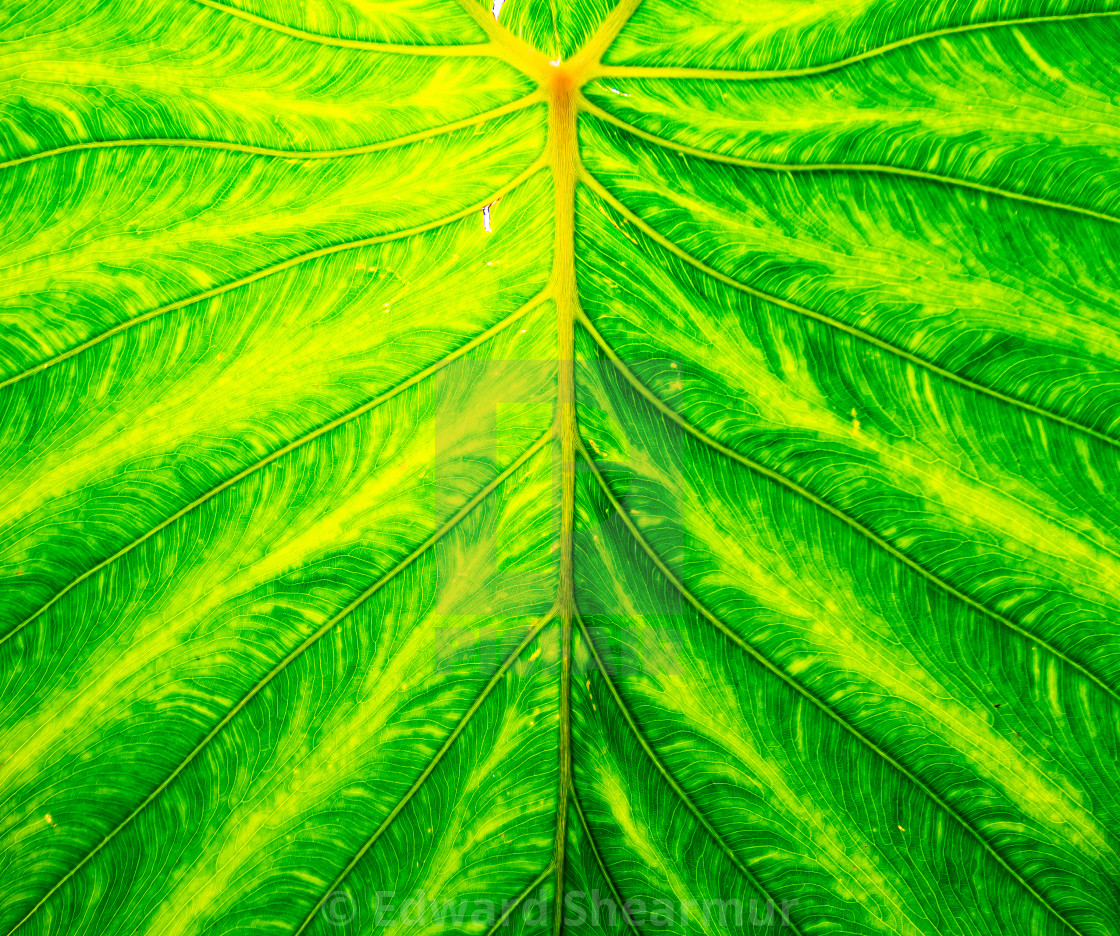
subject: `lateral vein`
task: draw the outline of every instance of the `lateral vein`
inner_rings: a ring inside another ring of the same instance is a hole
[[[369,851],[407,805],[433,772],[472,718],[509,669],[519,658],[526,648],[559,613],[555,606],[531,627],[518,645],[506,658],[462,717],[428,764],[412,785],[354,856],[337,876],[292,936],[300,936],[311,923],[323,905],[338,888],[361,859]]]
[[[330,36],[293,27],[214,0],[195,0],[199,4],[259,26],[294,38],[327,46],[387,53],[426,56],[484,56],[493,54],[490,42],[458,45],[422,45],[398,43],[389,43]]]
[[[659,571],[693,608],[702,617],[719,630],[766,670],[779,679],[897,771],[930,798],[978,842],[985,851],[1056,919],[1077,936],[1085,936],[1039,893],[986,839],[978,830],[916,775],[879,746],[825,702],[774,663],[717,617],[685,587],[652,548],[624,510],[581,441],[580,453],[590,468],[604,494],[635,540]]]
[[[777,172],[841,172],[891,175],[957,187],[1038,206],[1077,214],[1113,224],[1120,224],[1120,217],[1076,205],[1013,191],[961,178],[886,164],[856,163],[786,163],[763,161],[731,156],[686,145],[652,134],[629,123],[592,103],[585,98],[581,105],[584,110],[632,135],[666,149],[709,161],[755,170]]]
[[[840,331],[945,379],[984,395],[1092,437],[1120,450],[1120,441],[1098,430],[1052,411],[1009,395],[964,377],[861,329],[819,312],[748,285],[707,265],[664,236],[627,207],[585,169],[580,180],[638,229],[656,243],[686,263],[716,280],[744,293]]]
[[[103,149],[157,147],[202,149],[278,158],[296,161],[311,161],[350,157],[391,150],[481,124],[521,110],[541,101],[543,97],[539,91],[535,91],[512,102],[467,118],[377,143],[323,150],[293,150],[227,141],[184,138],[132,138],[113,140],[80,142],[0,161],[1,170],[69,153]]]
[[[773,904],[773,899],[769,891],[740,859],[673,777],[657,755],[637,724],[615,685],[582,617],[577,612],[575,617],[580,630],[596,663],[598,669],[628,727],[650,761],[678,798],[705,830],[733,865],[757,891]],[[580,452],[606,490],[605,481],[599,476],[596,468],[580,441]],[[621,516],[622,508],[608,491],[608,496]],[[790,921],[790,928],[799,936],[800,929]]]
[[[486,936],[494,936],[505,927],[510,916],[524,901],[554,870],[554,866],[550,863],[518,896],[504,911],[491,928],[487,931]]]
[[[225,294],[317,259],[348,251],[404,239],[446,226],[473,215],[516,188],[545,166],[544,160],[538,159],[513,179],[493,192],[485,199],[446,217],[411,228],[337,244],[307,252],[258,270],[243,277],[164,305],[124,321],[76,346],[26,370],[0,382],[0,390],[65,361],[133,327],[163,315]]]
[[[74,588],[219,494],[284,456],[388,402],[401,393],[421,382],[486,342],[526,315],[549,297],[543,291],[505,319],[478,335],[443,358],[413,375],[402,383],[276,450],[212,488],[109,557],[75,578],[28,617],[0,637],[0,646],[30,624]]]
[[[1000,614],[938,576],[846,512],[830,503],[785,475],[767,467],[718,441],[693,425],[646,387],[618,356],[586,316],[581,314],[580,323],[619,372],[638,393],[664,417],[709,448],[760,476],[777,483],[816,507],[824,511],[859,533],[885,553],[929,582],[988,618],[1006,627],[1049,653],[1092,682],[1120,704],[1120,694],[1088,669],[1037,635],[1030,632],[1014,621]]]
[[[1069,22],[1119,16],[1120,10],[1110,10],[1007,19],[958,25],[916,34],[834,61],[800,68],[767,70],[743,70],[707,68],[625,66],[609,66],[599,69],[598,74],[603,76],[682,79],[750,80],[794,79],[828,73],[917,43],[959,34],[999,28]]]
[[[278,663],[245,694],[242,698],[186,756],[170,775],[48,891],[9,932],[11,936],[83,867],[117,836],[125,827],[151,803],[160,796],[215,737],[266,687],[294,661],[366,601],[410,566],[465,518],[499,486],[553,439],[554,430],[551,426],[513,462],[475,495],[433,534],[395,565],[389,571],[309,636]]]
[[[610,889],[616,903],[619,907],[622,915],[630,929],[636,936],[640,936],[640,932],[627,909],[615,882],[608,870],[598,848],[579,800],[579,797],[573,785],[571,793],[571,800],[581,824],[586,839],[597,864]]]
[[[547,80],[549,67],[545,63],[546,57],[518,36],[501,26],[485,7],[476,0],[459,0],[459,5],[464,11],[488,36],[491,54],[503,60],[540,85]]]

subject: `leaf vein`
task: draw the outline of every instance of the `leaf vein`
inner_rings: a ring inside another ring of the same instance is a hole
[[[918,33],[835,61],[800,68],[741,70],[733,69],[643,66],[609,66],[599,69],[598,74],[603,76],[653,78],[727,80],[755,80],[794,79],[827,73],[925,41],[961,34],[992,29],[1079,21],[1120,16],[1120,9],[1005,19],[963,24]]]
[[[1120,217],[1080,206],[989,185],[962,178],[886,164],[856,163],[786,163],[762,161],[737,157],[693,147],[652,134],[637,127],[584,99],[583,108],[595,116],[620,128],[626,132],[663,148],[705,160],[755,170],[778,172],[839,172],[883,174],[958,187],[1051,209],[1069,212],[1114,224],[1120,224]]]
[[[126,320],[74,347],[0,382],[0,390],[65,361],[133,327],[163,315],[231,292],[277,274],[321,258],[348,251],[404,239],[449,225],[475,214],[516,188],[542,168],[544,163],[538,159],[514,178],[481,201],[441,219],[392,233],[343,242],[297,255],[258,270],[243,277],[164,305]]]
[[[571,799],[591,851],[599,868],[611,891],[613,897],[620,910],[622,916],[635,936],[640,936],[640,932],[627,909],[615,882],[608,870],[596,843],[576,792],[573,786]]]
[[[558,614],[558,609],[556,605],[531,627],[518,645],[506,658],[465,713],[425,768],[405,794],[329,886],[324,894],[317,902],[293,935],[298,936],[305,931],[324,904],[339,887],[365,854],[369,851],[428,779],[448,751],[507,671],[517,660],[527,647]]]
[[[719,271],[701,261],[667,238],[629,209],[592,175],[584,169],[582,181],[593,191],[653,241],[685,262],[714,279],[735,289],[792,312],[840,331],[921,368],[976,392],[1090,436],[1120,450],[1120,441],[1101,431],[1035,404],[1014,397],[964,377],[861,329],[822,313],[758,289]]]
[[[709,448],[763,477],[780,485],[850,527],[892,558],[976,611],[1027,639],[1091,681],[1115,701],[1120,703],[1120,694],[1086,667],[1012,620],[1000,614],[938,576],[845,511],[835,506],[780,472],[770,469],[726,445],[694,426],[646,387],[618,356],[586,316],[581,314],[580,322],[613,365],[638,393],[664,417]]]
[[[580,453],[590,468],[604,494],[638,544],[665,578],[700,615],[724,634],[766,670],[778,678],[896,770],[930,798],[979,843],[984,850],[1055,918],[1077,936],[1085,936],[1019,873],[978,830],[916,775],[884,750],[825,702],[768,658],[707,609],[668,568],[646,540],[615,497],[591,456],[580,442]]]
[[[524,109],[542,100],[543,96],[539,91],[535,91],[512,102],[470,117],[381,142],[334,149],[312,150],[294,150],[228,141],[184,138],[128,138],[116,140],[79,142],[0,161],[0,171],[44,159],[76,152],[104,149],[144,147],[190,148],[231,152],[291,160],[308,161],[344,158],[391,150],[481,124]]]
[[[518,896],[504,911],[484,936],[494,936],[507,925],[507,921],[512,914],[524,901],[554,870],[553,865],[549,864]]]
[[[418,372],[400,384],[278,449],[212,488],[109,557],[75,578],[23,621],[0,637],[0,646],[29,625],[74,588],[219,494],[284,456],[390,401],[399,394],[421,382],[490,339],[529,313],[548,297],[543,291],[505,319],[475,337],[438,361]]]
[[[214,0],[194,0],[199,4],[214,10],[243,20],[257,26],[283,34],[290,37],[326,46],[396,54],[443,56],[482,56],[492,54],[490,42],[455,45],[425,45],[381,42],[330,36],[293,27]]]
[[[599,671],[626,723],[645,754],[682,803],[705,830],[733,865],[757,891],[764,895],[769,902],[774,903],[773,898],[757,877],[738,857],[663,764],[635,720],[622,698],[619,690],[611,678],[585,623],[577,611],[575,616],[581,632],[595,661]],[[579,445],[581,454],[592,468],[601,484],[606,483],[599,475],[581,441]],[[608,492],[608,496],[621,515],[622,509]],[[790,928],[800,936],[800,929],[790,921]]]
[[[133,819],[162,794],[216,736],[265,688],[294,661],[366,601],[404,571],[453,529],[509,477],[553,439],[554,429],[550,427],[512,463],[479,491],[445,523],[372,585],[310,635],[262,677],[186,756],[171,774],[49,890],[9,932],[11,936],[26,922],[61,888],[120,833]]]

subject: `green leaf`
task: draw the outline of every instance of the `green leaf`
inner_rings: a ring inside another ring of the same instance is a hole
[[[759,932],[1106,936],[1120,932],[1120,8],[1114,0],[723,2],[505,0],[497,15],[474,0],[18,0],[1,11],[0,190],[4,263],[0,289],[0,935]]]

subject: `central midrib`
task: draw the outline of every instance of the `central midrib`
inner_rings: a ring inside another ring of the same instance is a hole
[[[571,671],[573,619],[575,613],[573,540],[575,504],[575,465],[578,447],[574,365],[575,323],[580,313],[575,268],[575,197],[580,168],[578,151],[577,122],[582,85],[592,78],[603,54],[638,6],[641,0],[622,0],[610,13],[584,47],[567,62],[549,61],[538,51],[528,49],[494,23],[479,19],[496,46],[505,48],[507,61],[537,81],[548,102],[546,160],[554,181],[554,236],[552,268],[547,291],[557,307],[557,400],[554,430],[560,444],[560,560],[556,606],[560,627],[559,750],[556,829],[552,866],[555,877],[555,905],[552,936],[559,936],[563,926],[564,871],[569,797],[572,787],[571,728]]]
[[[553,262],[549,291],[556,305],[558,378],[557,383],[556,431],[560,442],[560,470],[561,492],[559,591],[557,598],[561,629],[559,724],[560,731],[556,839],[554,853],[557,899],[562,895],[567,831],[568,795],[571,780],[570,705],[572,626],[574,607],[573,537],[575,480],[574,471],[577,442],[574,372],[574,330],[578,303],[574,253],[575,192],[578,163],[576,129],[578,81],[570,71],[557,67],[548,86],[548,157],[554,184],[554,233]],[[555,932],[560,929],[561,913],[555,912]]]

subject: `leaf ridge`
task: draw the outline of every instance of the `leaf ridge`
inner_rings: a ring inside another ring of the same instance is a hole
[[[581,181],[652,240],[685,262],[714,279],[747,294],[833,328],[907,361],[912,364],[969,389],[1082,433],[1120,450],[1120,441],[1101,431],[1050,410],[1001,392],[955,373],[857,327],[848,324],[825,314],[758,289],[712,268],[687,252],[656,230],[628,208],[588,171],[584,170]]]
[[[730,861],[755,889],[765,896],[769,902],[774,903],[769,891],[758,879],[756,875],[743,863],[668,771],[638,726],[610,676],[585,623],[577,610],[575,617],[581,632],[596,663],[597,667],[619,710],[635,738],[650,761],[665,780],[681,802],[701,825]],[[599,478],[597,472],[581,442],[580,452]],[[797,936],[801,936],[801,930],[790,920],[790,926]],[[621,514],[622,509],[612,497],[612,503]],[[600,483],[605,483],[600,477]]]
[[[757,170],[779,172],[847,172],[891,175],[959,187],[1052,209],[1074,213],[1106,222],[1120,225],[1120,217],[1080,206],[1005,189],[961,178],[886,164],[836,163],[782,163],[741,158],[681,144],[645,131],[619,118],[584,98],[581,107],[595,116],[622,129],[626,132],[666,149],[709,161]]]
[[[297,255],[260,269],[240,278],[164,305],[126,320],[74,347],[46,361],[0,381],[0,390],[71,358],[128,329],[168,313],[217,297],[314,260],[355,249],[404,239],[451,224],[475,214],[516,188],[545,166],[543,159],[538,159],[507,183],[497,189],[485,199],[444,218],[392,233],[343,242]]]
[[[293,934],[299,936],[305,931],[324,904],[339,887],[365,854],[371,849],[429,777],[495,687],[528,646],[558,614],[559,609],[555,606],[530,628],[516,648],[510,653],[479,694],[425,768],[405,794],[329,886]]]
[[[775,664],[705,607],[668,568],[627,515],[609,487],[591,456],[581,442],[580,453],[590,468],[603,492],[631,534],[656,567],[691,606],[706,620],[723,633],[766,670],[777,677],[895,769],[939,806],[979,843],[984,850],[1053,916],[1077,936],[1086,936],[1054,907],[994,848],[978,830],[918,777],[797,680]]]
[[[394,149],[470,127],[519,111],[543,100],[543,95],[537,90],[509,103],[474,116],[377,143],[322,150],[292,150],[227,141],[184,138],[131,138],[115,140],[80,142],[0,161],[0,170],[12,168],[20,165],[75,152],[105,149],[139,147],[191,148],[232,152],[291,160],[322,160],[363,155]]]
[[[1120,16],[1120,9],[1005,19],[963,24],[918,33],[835,61],[799,68],[759,70],[642,66],[606,66],[596,73],[603,76],[689,79],[744,80],[794,79],[828,73],[909,46],[929,40],[990,29],[1068,22]]]
[[[214,497],[270,464],[362,415],[375,409],[462,357],[522,318],[548,298],[543,291],[506,318],[395,387],[314,429],[297,439],[283,446],[212,488],[112,555],[73,580],[24,620],[0,637],[0,646],[31,623],[74,588]]]
[[[941,578],[910,557],[858,520],[783,474],[767,467],[725,445],[693,425],[662,401],[637,378],[594,327],[586,315],[581,315],[580,322],[618,371],[645,400],[667,419],[709,448],[753,472],[786,488],[857,531],[880,549],[928,581],[990,619],[1003,625],[1051,654],[1094,683],[1115,701],[1120,703],[1120,694],[1088,669],[1058,649],[1012,620],[998,613]]]
[[[278,663],[247,692],[242,698],[188,754],[164,781],[53,886],[6,935],[11,936],[83,867],[107,845],[181,774],[197,756],[245,706],[294,661],[366,601],[410,566],[465,518],[503,482],[520,468],[554,437],[554,429],[550,427],[516,459],[478,492],[445,523],[374,583],[310,635]]]

